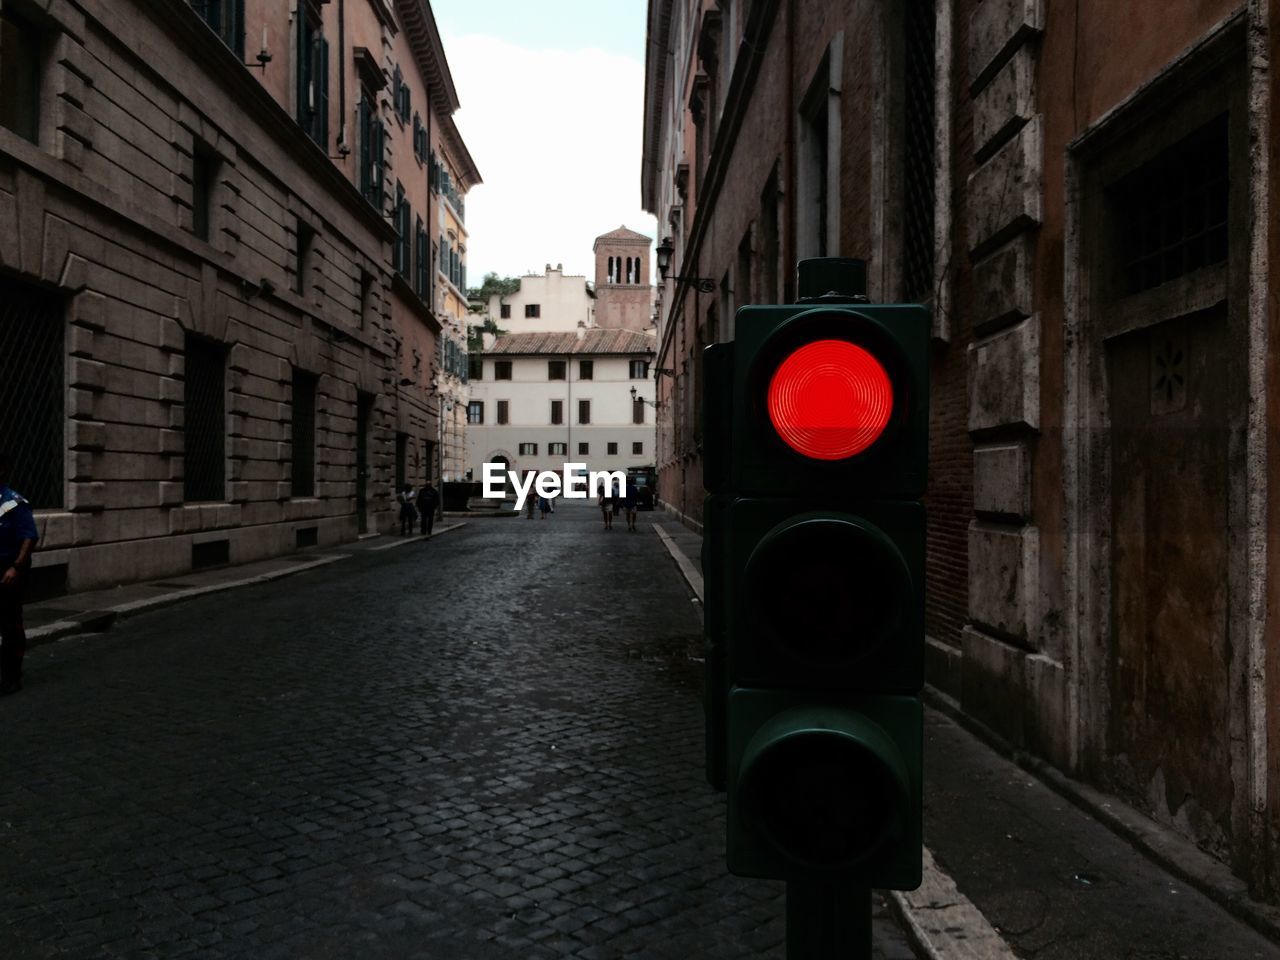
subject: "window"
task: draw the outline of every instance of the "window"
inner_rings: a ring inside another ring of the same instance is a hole
[[[618,454],[618,444],[615,442],[608,442],[607,445],[607,455],[613,456]]]
[[[511,315],[511,304],[500,304],[500,319],[510,319]]]
[[[468,359],[469,373],[470,380],[483,380],[484,363],[483,357],[472,355]]]
[[[424,162],[427,151],[427,132],[425,127],[422,123],[420,114],[415,112],[413,116],[413,146],[415,157],[420,164]]]
[[[526,304],[524,310],[524,314],[526,318],[540,318],[540,304]]]
[[[649,374],[649,362],[644,360],[631,360],[629,366],[629,375],[630,379],[647,379]]]
[[[305,13],[298,16],[298,51],[296,99],[296,119],[308,135],[327,152],[329,52],[328,43],[322,35],[320,19],[308,8]]]
[[[243,60],[244,56],[244,0],[192,0],[192,7],[211,29]],[[0,64],[9,55],[7,50],[0,54]]]
[[[377,113],[376,97],[365,89],[359,101],[357,111],[360,136],[360,152],[359,167],[360,189],[367,201],[380,210],[382,206],[386,130]]]
[[[374,299],[373,295],[375,276],[362,268],[360,278],[360,329],[367,329],[372,320],[374,308]]]
[[[225,349],[222,344],[188,333],[185,340],[184,377],[184,496],[187,501],[224,500],[225,494]]]
[[[537,456],[537,443],[522,443],[518,445],[518,454],[524,456]]]
[[[496,423],[500,425],[507,425],[509,422],[509,401],[505,400],[500,400],[496,402]]]
[[[593,361],[589,360],[581,360],[579,363],[579,380],[593,380]]]
[[[836,35],[817,69],[799,110],[799,135],[797,147],[798,175],[797,234],[799,258],[822,257],[834,252],[839,233],[840,113],[841,68],[843,64],[841,35]]]
[[[636,398],[633,402],[633,409],[632,414],[633,420],[633,424],[644,424],[645,420],[645,403],[643,399]]]
[[[483,425],[484,421],[484,403],[481,401],[469,401],[467,409],[467,420],[468,424],[477,425]]]
[[[394,222],[396,233],[396,239],[393,251],[394,257],[394,270],[407,280],[409,265],[409,246],[410,240],[409,233],[410,211],[409,206],[402,183],[396,182],[396,202]]]
[[[554,456],[556,455],[567,456],[567,444],[563,442],[553,442],[548,444],[548,454]]]
[[[553,425],[560,425],[564,423],[563,412],[563,400],[551,400],[550,413],[550,423]]]
[[[578,455],[583,456],[589,455],[589,442],[579,442],[577,447]]]
[[[584,425],[590,424],[591,420],[591,400],[579,400],[578,405],[578,423]]]
[[[404,81],[404,77],[400,67],[396,64],[392,79],[392,96],[393,106],[401,123],[407,123],[409,119],[411,100],[409,87]]]
[[[553,360],[548,362],[548,380],[566,380],[566,361],[560,360]]]
[[[210,238],[210,220],[212,209],[212,197],[217,157],[204,145],[198,142],[194,146],[192,160],[192,232],[198,238],[207,242]]]
[[[65,382],[66,355],[64,311],[61,298],[39,287],[11,279],[0,273],[0,408],[7,412],[0,420],[0,447],[13,457],[11,484],[28,498],[34,508],[59,507],[64,504],[66,387]]]
[[[415,291],[419,297],[425,300],[429,297],[429,270],[428,266],[430,255],[428,235],[421,217],[416,217],[415,232]]]
[[[512,361],[495,361],[494,370],[494,380],[512,380]]]
[[[0,13],[0,125],[34,143],[38,142],[38,129],[40,92],[39,37],[34,28],[11,12],[6,5]]]
[[[293,372],[292,407],[292,497],[314,497],[316,396],[317,375],[295,368]]]
[[[307,223],[300,219],[296,220],[294,259],[294,293],[305,294],[308,270],[310,259],[310,254],[316,230]]]
[[[904,53],[903,196],[903,287],[905,299],[913,303],[932,297],[934,274],[935,169],[935,50],[936,14],[933,0],[903,4]]]
[[[1120,290],[1125,296],[1138,293],[1227,258],[1228,246],[1229,155],[1227,114],[1223,114],[1200,129],[1171,146],[1106,189],[1118,227]]]
[[[397,492],[403,489],[407,482],[408,434],[399,431],[396,435],[395,458],[395,488]]]
[[[642,441],[637,441],[632,443],[632,455],[642,455],[644,451],[643,449],[644,445]]]

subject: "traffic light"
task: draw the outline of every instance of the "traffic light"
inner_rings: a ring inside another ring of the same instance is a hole
[[[910,890],[920,883],[924,558],[924,492],[927,462],[929,316],[920,305],[870,305],[863,296],[865,268],[861,261],[822,259],[800,263],[800,302],[789,306],[746,306],[737,311],[735,342],[708,348],[704,361],[705,485],[707,489],[704,540],[708,778],[728,793],[728,864],[738,875]]]

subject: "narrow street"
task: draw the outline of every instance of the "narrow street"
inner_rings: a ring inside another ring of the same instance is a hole
[[[601,530],[595,506],[562,503],[550,520],[481,520],[432,541],[358,555],[295,577],[202,598],[126,621],[114,631],[42,646],[30,654],[27,690],[0,703],[0,756],[0,957],[310,957],[758,957],[782,955],[782,886],[728,877],[723,864],[723,801],[702,780],[702,715],[697,693],[700,621],[688,591],[643,513],[640,533]],[[911,956],[899,942],[887,955]]]

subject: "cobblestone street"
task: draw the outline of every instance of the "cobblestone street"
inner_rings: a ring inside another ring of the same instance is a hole
[[[385,957],[392,958],[781,956],[782,886],[727,877],[723,864],[723,799],[702,782],[702,719],[697,694],[700,621],[687,590],[646,519],[639,534],[601,530],[595,508],[563,504],[551,520],[483,520],[436,540],[354,557],[293,578],[200,599],[128,621],[112,632],[37,648],[30,656],[27,690],[0,703],[4,778],[0,785],[0,955],[4,957]]]

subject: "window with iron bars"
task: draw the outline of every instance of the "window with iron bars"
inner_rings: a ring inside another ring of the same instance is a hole
[[[244,0],[191,0],[191,5],[195,11],[205,22],[240,59],[244,60]]]
[[[292,497],[313,497],[315,492],[315,435],[317,375],[295,368],[293,372],[292,399]]]
[[[64,382],[65,353],[63,307],[60,297],[33,285],[0,277],[0,408],[6,412],[0,419],[0,448],[11,456],[10,485],[38,508],[63,507],[65,450],[64,429],[66,390]]]
[[[365,90],[358,101],[357,114],[360,137],[359,182],[361,192],[369,203],[381,210],[383,193],[386,129],[377,114],[375,98]]]
[[[935,55],[936,13],[934,0],[908,0],[903,4],[904,55],[903,230],[903,290],[906,301],[918,302],[932,297],[935,266],[934,224],[935,220]]]
[[[1141,292],[1204,267],[1225,261],[1228,255],[1229,166],[1227,114],[1221,115],[1107,188],[1107,195],[1118,232],[1120,291],[1126,295]]]
[[[225,379],[226,349],[223,344],[188,333],[185,339],[184,378],[184,497],[186,501],[208,501],[225,499]]]

